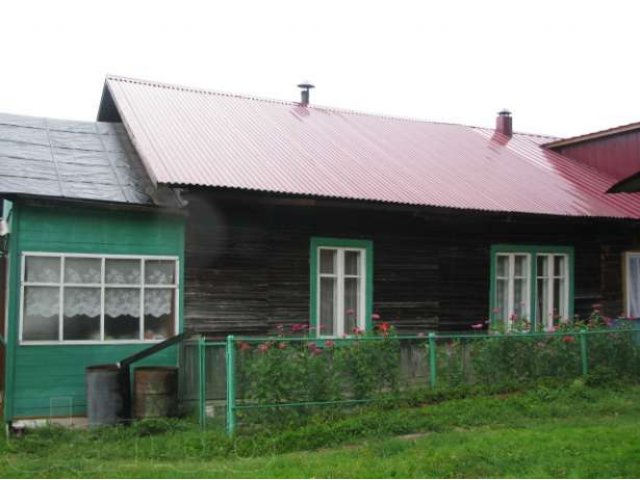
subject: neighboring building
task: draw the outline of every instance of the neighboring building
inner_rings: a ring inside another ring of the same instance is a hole
[[[84,414],[84,367],[116,361],[186,327],[217,337],[231,333],[270,334],[281,324],[308,323],[313,336],[347,336],[355,327],[371,329],[373,312],[394,324],[402,334],[435,330],[466,330],[485,319],[510,324],[513,315],[528,318],[537,329],[587,313],[598,302],[608,315],[637,314],[639,272],[626,268],[639,245],[640,194],[607,195],[617,178],[546,147],[554,138],[512,132],[510,114],[501,111],[496,130],[370,115],[292,102],[266,100],[109,76],[106,81],[97,123],[66,122],[0,115],[0,195],[6,199],[4,214],[9,230],[7,246],[6,384],[5,419],[48,415],[70,402],[73,415]]]

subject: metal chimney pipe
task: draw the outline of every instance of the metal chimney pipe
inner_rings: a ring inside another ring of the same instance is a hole
[[[498,116],[496,120],[496,132],[501,133],[506,136],[511,137],[513,132],[512,123],[512,119],[511,112],[506,109],[501,110],[503,111],[498,112]]]
[[[310,98],[310,89],[315,88],[315,86],[309,82],[304,82],[302,83],[297,85],[301,90],[301,105],[306,106],[309,104]]]

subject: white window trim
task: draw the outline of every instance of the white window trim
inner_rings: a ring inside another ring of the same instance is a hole
[[[524,303],[523,311],[528,312],[528,317],[531,316],[530,296],[531,288],[530,282],[531,274],[531,254],[524,252],[499,252],[495,255],[496,267],[496,276],[495,274],[496,288],[498,279],[507,280],[507,310],[508,314],[506,319],[504,319],[506,329],[511,330],[513,323],[512,317],[515,313],[515,256],[526,256],[525,270],[526,269],[525,275],[517,277],[525,280],[525,289],[526,293]],[[498,257],[508,257],[508,271],[506,277],[502,277],[497,274],[497,267]],[[494,301],[497,305],[497,289],[496,292],[496,297]],[[527,319],[531,322],[531,317]]]
[[[154,255],[104,254],[28,251],[23,251],[21,257],[20,295],[19,318],[19,344],[27,346],[46,345],[115,345],[138,344],[155,344],[167,340],[147,340],[143,338],[144,332],[142,328],[144,319],[144,290],[148,288],[173,289],[175,293],[174,298],[175,317],[174,322],[174,335],[179,334],[179,325],[180,313],[179,308],[180,286],[180,262],[178,256]],[[101,288],[100,336],[104,339],[104,299],[106,285],[104,281],[105,269],[105,263],[106,259],[122,259],[139,260],[141,264],[141,284],[128,284],[108,285],[118,288],[140,288],[141,315],[140,320],[140,338],[123,340],[62,340],[64,298],[63,287],[74,287]],[[24,302],[25,287],[31,286],[60,287],[59,306],[60,310],[58,319],[59,335],[59,340],[23,340]],[[65,258],[92,258],[101,260],[101,284],[64,284],[64,264]],[[26,257],[59,257],[61,261],[61,275],[58,283],[25,282],[26,264]],[[175,262],[174,284],[168,285],[144,285],[144,270],[145,260],[166,260]]]
[[[345,278],[358,278],[360,295],[359,304],[359,315],[356,321],[357,328],[364,331],[366,327],[366,266],[367,262],[366,253],[366,249],[354,247],[345,247],[317,246],[317,279],[316,324],[316,334],[318,338],[340,338],[353,336],[353,332],[345,332],[344,305],[344,283]],[[336,298],[334,301],[334,307],[336,314],[334,318],[334,332],[331,336],[321,332],[321,290],[322,286],[321,278],[336,278]],[[360,252],[359,270],[358,275],[346,275],[344,272],[344,254],[349,251]],[[321,250],[336,251],[336,272],[332,274],[321,273]]]
[[[624,253],[624,296],[625,314],[629,319],[631,316],[631,270],[629,266],[631,259],[640,257],[640,251],[628,251]]]
[[[554,288],[555,279],[564,279],[564,307],[566,311],[562,314],[568,317],[569,313],[569,255],[562,253],[536,253],[536,263],[538,257],[545,257],[550,258],[548,275],[545,277],[540,275],[540,272],[536,272],[536,299],[538,298],[537,280],[547,278],[547,295],[549,299],[552,309],[555,295]],[[554,313],[553,312],[544,312],[544,316],[542,315],[541,322],[546,330],[554,325]],[[563,257],[565,268],[564,276],[558,276],[555,271],[555,257]],[[536,301],[535,310],[536,320],[538,316],[538,302]],[[557,315],[562,315],[558,311]],[[565,318],[568,321],[572,319]]]

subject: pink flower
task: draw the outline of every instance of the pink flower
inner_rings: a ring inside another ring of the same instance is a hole
[[[309,328],[307,324],[303,323],[296,323],[291,326],[291,329],[292,333],[302,332],[308,329]]]
[[[245,342],[241,342],[238,347],[240,351],[246,351],[251,350],[251,347],[249,343]]]
[[[388,335],[389,332],[391,328],[391,326],[388,322],[384,322],[380,324],[375,327],[385,336]]]
[[[484,324],[482,323],[478,323],[476,324],[472,324],[471,327],[473,329],[478,330],[483,328]]]
[[[308,350],[313,354],[318,355],[322,353],[322,349],[321,349],[313,342],[311,342],[307,344],[307,346]]]
[[[513,321],[517,320],[517,315],[514,313],[512,313],[509,318],[511,320],[509,321]]]
[[[271,345],[268,343],[261,343],[257,348],[257,350],[261,353],[265,353],[270,349]]]
[[[377,313],[373,313],[371,317],[374,321],[380,320],[381,316]]]
[[[287,344],[284,342],[279,342],[277,346],[278,349],[283,350],[287,348]]]
[[[326,340],[324,343],[325,347],[329,348],[333,348],[335,346],[335,342],[331,340]]]
[[[362,335],[364,332],[364,330],[363,330],[358,327],[354,327],[352,331],[353,331],[354,335],[359,336],[357,335]]]

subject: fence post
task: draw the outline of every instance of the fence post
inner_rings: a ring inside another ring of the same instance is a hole
[[[227,391],[227,432],[229,436],[233,435],[236,427],[235,408],[235,341],[233,335],[227,335],[226,356],[226,369]]]
[[[585,376],[588,374],[588,349],[587,338],[588,340],[586,329],[582,328],[579,334],[580,342],[581,357],[582,375]]]
[[[431,388],[435,388],[437,380],[436,375],[437,375],[436,354],[436,334],[433,332],[429,332],[429,353],[430,375],[430,384]]]
[[[206,369],[206,340],[203,334],[198,338],[198,365],[199,379],[198,400],[199,402],[198,407],[200,428],[204,430],[206,425]]]

